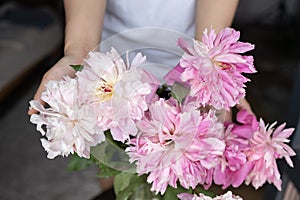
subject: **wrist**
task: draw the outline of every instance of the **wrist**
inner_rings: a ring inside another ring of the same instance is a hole
[[[90,49],[86,47],[78,45],[73,45],[65,44],[64,53],[65,56],[68,56],[80,58],[85,58],[88,53]]]

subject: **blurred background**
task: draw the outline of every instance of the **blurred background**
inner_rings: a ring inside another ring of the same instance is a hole
[[[6,1],[2,0],[0,6],[0,200],[28,199],[33,200],[52,200],[56,199],[69,200],[82,200],[89,199],[101,191],[96,177],[97,169],[93,166],[79,172],[71,172],[67,170],[68,158],[57,158],[53,160],[46,159],[46,154],[40,144],[40,135],[29,121],[27,114],[28,103],[32,98],[44,73],[62,56],[64,16],[62,2],[57,0],[32,0]],[[247,84],[247,98],[251,104],[256,115],[268,122],[278,121],[282,122],[288,120],[291,110],[299,112],[300,102],[293,102],[296,76],[299,70],[300,52],[300,0],[240,0],[240,2],[233,27],[241,31],[241,40],[255,44],[256,48],[251,52],[254,56],[257,73],[248,77],[253,81]],[[266,186],[257,191],[250,187],[243,186],[236,192],[243,195],[246,200],[275,199],[267,195],[268,191],[272,191],[272,187]],[[289,125],[296,126],[291,123]]]

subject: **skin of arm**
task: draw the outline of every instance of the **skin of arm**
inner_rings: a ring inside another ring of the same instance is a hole
[[[41,95],[45,88],[44,84],[51,80],[57,80],[61,78],[66,75],[73,77],[75,75],[75,71],[68,65],[73,64],[80,64],[86,56],[89,50],[93,50],[101,41],[101,35],[103,24],[106,6],[106,0],[64,0],[65,15],[66,21],[65,34],[64,57],[57,62],[48,72],[46,72],[34,97],[34,99],[38,100],[42,102]],[[102,190],[106,190],[113,186],[113,179],[111,178],[109,179],[99,179],[100,186]],[[36,113],[36,111],[32,109],[29,109],[28,114],[30,115]]]
[[[217,33],[226,27],[230,27],[232,23],[238,4],[239,0],[197,0],[196,4],[196,8],[195,21],[196,25],[195,38],[197,39],[201,39],[204,29],[212,27]]]
[[[65,45],[64,52],[66,56],[71,55],[75,55],[85,57],[88,51],[96,47],[100,42],[103,23],[106,6],[106,0],[88,0],[84,1],[80,0],[64,0],[66,24],[65,31]]]
[[[41,95],[45,88],[45,84],[51,80],[58,80],[65,76],[74,77],[75,71],[68,65],[75,64],[80,64],[86,56],[89,50],[93,50],[99,43],[101,39],[102,28],[106,6],[106,0],[64,0],[65,12],[66,24],[65,31],[65,35],[64,56],[49,70],[45,73],[37,90],[34,96],[34,99],[40,101],[42,104]],[[36,113],[35,110],[30,108],[28,111],[29,115]]]

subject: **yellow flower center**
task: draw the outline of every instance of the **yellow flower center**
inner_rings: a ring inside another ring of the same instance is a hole
[[[225,70],[231,68],[231,65],[230,65],[226,63],[219,62],[215,61],[212,62],[223,70]]]
[[[95,91],[95,95],[98,99],[100,102],[101,100],[101,102],[110,100],[113,94],[113,84],[109,84],[108,82],[104,81],[99,81]]]

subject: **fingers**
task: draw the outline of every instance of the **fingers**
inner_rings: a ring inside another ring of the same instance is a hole
[[[37,92],[35,94],[33,99],[36,100],[37,100],[43,105],[45,105],[45,103],[46,102],[42,101],[41,96],[42,93],[45,89],[45,85],[44,87],[43,81],[42,81],[38,89],[37,88]],[[36,110],[30,107],[29,106],[28,115],[36,114],[37,112]]]
[[[254,114],[250,105],[248,101],[244,98],[242,98],[241,100],[240,98],[239,104],[236,105],[236,106],[238,110],[242,110],[244,109],[248,111],[248,113]]]
[[[250,105],[248,101],[244,98],[242,98],[241,100],[240,98],[238,105],[237,103],[236,108],[239,110],[243,110],[243,109],[247,110],[248,113],[254,114]],[[224,111],[223,114],[222,118],[223,118],[225,122],[232,122],[233,117],[232,114],[232,109],[228,110],[230,111]]]
[[[230,111],[227,111],[226,109],[225,114],[225,122],[232,122],[232,111],[230,108]]]
[[[37,100],[43,105],[45,105],[45,103],[41,98],[43,91],[45,91],[45,84],[49,81],[47,77],[49,77],[46,75],[50,72],[47,72],[43,77],[43,78],[35,94],[33,99],[36,100]],[[36,114],[37,112],[36,110],[30,107],[29,106],[28,115]]]
[[[45,74],[43,77],[41,82],[35,94],[33,99],[36,100],[40,101],[42,105],[45,105],[45,101],[44,103],[41,98],[42,94],[45,90],[45,84],[49,82],[51,80],[60,80],[63,76],[67,76],[74,77],[75,75],[75,70],[68,66],[71,64],[77,64],[77,58],[65,57],[58,62],[47,72]],[[28,113],[28,115],[31,115],[37,113],[37,111],[31,108],[29,108]]]

